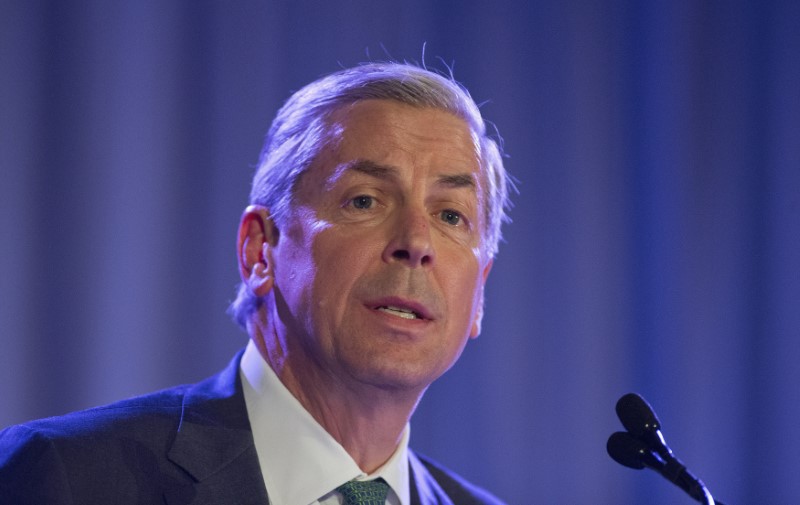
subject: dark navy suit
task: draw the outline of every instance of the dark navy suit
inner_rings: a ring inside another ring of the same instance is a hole
[[[268,500],[247,415],[238,369],[241,356],[241,352],[224,371],[198,384],[182,386],[97,408],[11,427],[0,432],[0,505],[42,504],[104,504],[193,504],[268,505]],[[409,451],[412,503],[416,505],[443,504],[501,504],[497,498],[465,481],[451,472]]]

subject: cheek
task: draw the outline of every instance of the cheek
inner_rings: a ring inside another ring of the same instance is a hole
[[[327,275],[347,279],[356,273],[360,273],[368,265],[380,262],[383,249],[386,241],[381,230],[376,228],[362,229],[344,226],[332,226],[317,235],[312,247],[315,264],[319,265],[319,270]]]
[[[459,264],[454,262],[448,269],[447,281],[443,282],[442,287],[448,300],[450,311],[453,316],[453,323],[471,327],[473,316],[479,307],[482,279],[477,264],[473,262]]]
[[[473,279],[468,285],[464,285],[461,292],[466,295],[461,300],[464,312],[464,320],[470,330],[474,320],[474,315],[478,312],[481,301],[481,288],[478,279]]]
[[[318,307],[339,307],[344,305],[353,286],[366,271],[375,253],[367,242],[356,237],[338,233],[334,228],[318,234],[310,252],[312,262],[316,269],[314,277],[314,301]]]
[[[299,249],[285,250],[275,256],[275,287],[283,302],[278,300],[279,310],[289,311],[280,313],[285,323],[291,326],[296,324],[305,325],[301,321],[308,312],[311,295],[311,288],[313,281],[313,268],[308,255],[303,255]]]
[[[311,241],[306,229],[300,226],[290,228],[281,237],[278,245],[274,251],[276,286],[291,312],[292,319],[301,320],[308,311],[317,269],[311,250]]]
[[[469,300],[465,300],[465,305],[468,305],[471,312],[470,317],[470,324],[472,324],[473,317],[476,312],[481,310],[481,306],[483,302],[483,295],[486,270],[487,266],[482,257],[481,253],[478,249],[474,249],[469,259],[469,266],[465,268],[462,272],[469,272],[470,274],[464,276],[463,282],[468,285],[464,287],[464,293],[469,293],[470,297]]]

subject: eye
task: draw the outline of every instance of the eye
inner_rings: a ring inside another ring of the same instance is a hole
[[[461,224],[462,218],[461,214],[457,212],[452,210],[447,209],[440,212],[440,218],[446,223],[450,225],[455,226]]]
[[[361,195],[354,197],[351,201],[352,206],[357,209],[368,209],[372,207],[374,203],[374,198],[370,196],[366,195]]]

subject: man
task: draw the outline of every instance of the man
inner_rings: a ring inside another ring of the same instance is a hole
[[[329,75],[296,92],[278,113],[269,132],[238,233],[237,248],[242,284],[230,312],[251,336],[247,347],[224,372],[203,382],[52,419],[31,422],[5,430],[0,437],[0,503],[242,503],[283,505],[387,503],[391,505],[501,503],[493,496],[408,449],[408,421],[426,388],[457,360],[467,341],[480,333],[484,286],[496,251],[506,204],[506,176],[497,145],[489,138],[478,109],[465,90],[451,80],[417,67],[401,64],[368,64]]]

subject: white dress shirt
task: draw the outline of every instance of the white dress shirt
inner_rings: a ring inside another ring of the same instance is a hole
[[[337,505],[342,503],[342,496],[334,489],[351,480],[368,480],[381,477],[390,485],[387,505],[410,505],[408,457],[408,443],[410,428],[406,425],[400,443],[391,458],[374,473],[366,475],[347,452],[311,415],[289,391],[262,357],[251,340],[248,344],[241,361],[240,370],[246,405],[260,466],[271,505]]]

